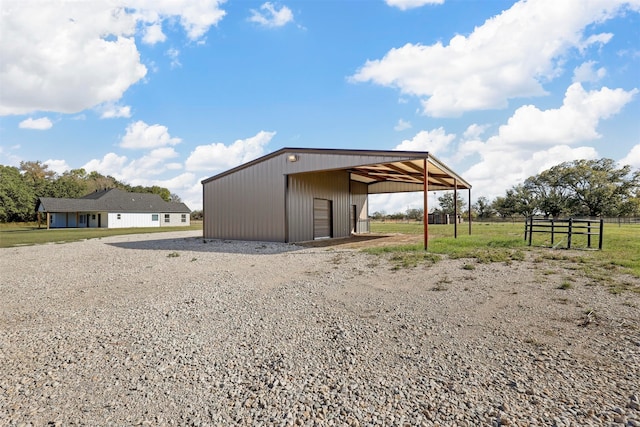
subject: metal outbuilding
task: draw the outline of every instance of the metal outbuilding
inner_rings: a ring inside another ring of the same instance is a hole
[[[424,207],[425,249],[428,237],[428,207],[426,193],[431,191],[467,189],[470,195],[471,185],[428,152],[368,150],[284,148],[202,181],[203,189],[203,238],[289,242],[298,242],[324,238],[348,237],[353,233],[368,233],[368,194],[375,194],[424,191]]]

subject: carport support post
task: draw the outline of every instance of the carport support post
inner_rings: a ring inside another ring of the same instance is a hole
[[[457,201],[457,178],[454,178],[454,192],[453,196],[454,202],[454,238],[457,238],[457,218],[458,214]]]
[[[426,157],[423,161],[423,216],[424,243],[424,250],[427,251],[428,249],[428,160]]]
[[[471,235],[472,225],[471,203],[471,188],[469,188],[468,191],[468,223],[469,235]]]

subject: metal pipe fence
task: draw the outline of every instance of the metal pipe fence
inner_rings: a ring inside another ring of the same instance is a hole
[[[575,241],[576,237],[585,237],[586,241],[582,241],[582,245],[586,244],[586,249],[592,249],[593,235],[598,243],[597,250],[602,250],[603,240],[603,229],[604,219],[576,219],[572,218],[564,219],[551,219],[528,217],[525,223],[524,237],[530,247],[533,242],[533,237],[534,233],[543,233],[550,236],[550,241],[551,247],[556,248],[566,241],[565,248],[570,250]],[[560,241],[556,243],[556,237],[561,237]]]

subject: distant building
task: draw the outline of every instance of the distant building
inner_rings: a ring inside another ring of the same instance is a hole
[[[43,215],[46,215],[47,228],[120,228],[141,227],[190,226],[190,209],[183,203],[166,202],[158,194],[138,193],[130,193],[115,188],[95,192],[78,199],[42,197],[38,199],[37,210],[39,223]]]
[[[471,190],[472,186],[427,152],[291,148],[285,148],[201,181],[203,186],[203,234],[204,238],[296,242],[327,238],[347,237],[354,233],[369,233],[368,212],[368,195],[373,194],[461,189]]]
[[[428,213],[428,224],[453,224],[454,219],[455,215],[442,213],[442,212]],[[460,224],[464,221],[461,215],[457,215],[457,223]]]

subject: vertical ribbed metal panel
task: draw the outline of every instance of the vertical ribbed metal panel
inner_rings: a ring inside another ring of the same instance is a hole
[[[205,238],[276,241],[285,241],[285,176],[283,175],[281,162],[277,157],[203,184],[204,217],[203,232]]]
[[[367,224],[368,214],[368,185],[357,181],[350,181],[351,205],[356,205],[356,213],[357,215],[356,220],[358,223],[357,232],[360,233],[369,231],[368,226],[363,229],[364,224]]]
[[[288,202],[289,242],[295,242],[313,240],[313,198],[332,200],[333,237],[346,237],[350,235],[349,212],[349,174],[345,171],[334,171],[328,172],[289,175]]]

